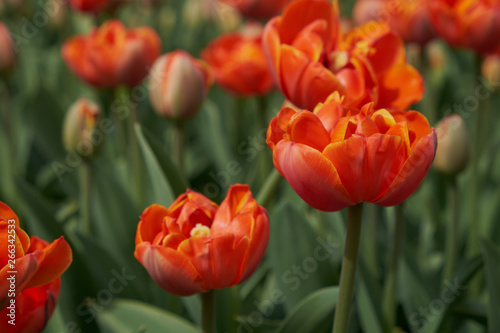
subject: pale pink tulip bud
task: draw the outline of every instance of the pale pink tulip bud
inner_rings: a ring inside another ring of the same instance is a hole
[[[440,121],[436,128],[438,143],[434,162],[434,166],[439,172],[451,175],[455,175],[464,170],[467,165],[469,159],[470,141],[466,126],[463,119],[458,114],[452,114]]]

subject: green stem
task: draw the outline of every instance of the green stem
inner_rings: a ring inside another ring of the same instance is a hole
[[[9,83],[6,76],[1,75],[2,89],[2,102],[3,116],[5,123],[5,129],[9,143],[10,147],[14,150],[16,150],[14,146],[14,141],[12,121],[11,114],[12,110],[11,105],[11,96]]]
[[[458,229],[459,219],[458,192],[455,175],[450,180],[448,188],[448,204],[450,212],[451,221],[447,221],[445,263],[443,273],[443,282],[452,280],[456,268],[458,245]]]
[[[404,223],[404,202],[396,206],[396,216],[392,242],[392,246],[390,254],[389,268],[387,273],[386,280],[384,287],[383,304],[382,303],[386,330],[388,332],[392,332],[396,324],[397,302],[396,296],[397,294],[397,276],[400,250],[403,237]]]
[[[267,118],[267,98],[266,96],[262,96],[258,98],[259,106],[258,104],[259,111],[258,109],[259,119],[259,131],[264,128],[267,129],[268,125]]]
[[[137,114],[137,110],[131,106],[129,111],[129,119],[127,119],[129,139],[130,155],[131,160],[132,170],[134,181],[134,193],[136,193],[136,199],[139,204],[142,197],[142,187],[141,164],[141,157],[142,157],[136,135],[135,134],[135,124],[138,123]]]
[[[215,316],[215,293],[214,289],[209,291],[201,294],[202,302],[202,333],[216,333]]]
[[[362,203],[348,207],[348,218],[346,240],[339,287],[339,293],[334,318],[333,333],[343,333],[347,332],[350,317],[352,301],[354,291],[355,277],[359,247],[359,243],[361,232],[363,205]]]
[[[481,146],[480,142],[481,128],[481,121],[480,117],[481,113],[480,107],[472,113],[472,131],[471,174],[471,187],[470,191],[471,195],[471,206],[472,204],[469,232],[469,236],[467,246],[467,255],[470,257],[479,253],[479,232],[480,226],[478,202],[479,192],[479,184],[480,180],[479,173],[479,168],[480,150]],[[480,280],[476,274],[470,284],[470,291],[471,295],[478,295],[480,291]],[[478,54],[476,61],[476,77],[480,75],[481,73],[482,58]]]
[[[87,235],[92,235],[92,228],[90,218],[90,194],[91,172],[91,166],[89,161],[83,161],[80,168],[80,225],[80,230],[82,234]]]
[[[185,135],[185,128],[183,120],[179,120],[175,122],[174,154],[173,155],[175,159],[175,162],[180,172],[183,172],[184,160],[184,156],[183,151],[184,153]]]
[[[279,186],[282,179],[283,179],[279,172],[275,168],[268,176],[265,181],[263,186],[256,197],[256,201],[262,206],[266,207],[270,202]]]

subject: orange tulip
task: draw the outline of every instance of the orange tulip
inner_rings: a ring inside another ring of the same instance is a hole
[[[0,202],[0,238],[4,247],[0,254],[0,307],[1,311],[11,304],[14,297],[20,297],[26,290],[25,299],[44,290],[59,291],[55,286],[47,285],[53,283],[69,266],[72,260],[72,252],[67,242],[61,237],[50,244],[35,237],[29,238],[25,231],[20,228],[18,217],[5,203]],[[8,278],[15,276],[14,289]],[[33,302],[27,308],[35,310]],[[22,306],[23,302],[18,303],[16,298],[16,306]]]
[[[271,17],[279,13],[290,0],[218,0],[228,4],[235,8],[244,16],[248,18],[259,19],[266,19]]]
[[[317,104],[325,101],[332,93],[337,92],[344,96],[344,104],[353,107],[360,107],[369,102],[374,102],[377,108],[382,108],[406,110],[411,104],[421,100],[423,93],[423,80],[417,71],[406,63],[403,41],[383,23],[371,22],[356,28],[342,35],[339,20],[337,1],[331,3],[326,0],[298,0],[287,6],[281,17],[274,17],[266,26],[263,38],[264,49],[274,80],[286,98],[301,108],[313,109]]]
[[[397,205],[410,196],[420,184],[430,167],[434,158],[437,142],[435,130],[431,128],[423,115],[415,111],[404,112],[396,111],[391,113],[384,109],[373,111],[373,104],[367,104],[358,113],[349,111],[340,104],[340,99],[335,96],[325,104],[321,104],[312,112],[305,110],[298,112],[289,108],[283,108],[271,122],[267,134],[267,143],[273,152],[273,160],[276,168],[303,200],[314,208],[325,211],[337,211],[361,202],[369,202],[384,206]]]
[[[216,82],[227,90],[239,96],[244,96],[263,95],[269,92],[273,87],[273,80],[267,64],[265,56],[262,47],[262,28],[259,24],[246,25],[246,28],[241,32],[225,34],[212,41],[202,53],[202,58],[210,65],[213,70]]]
[[[478,0],[474,1],[466,0],[434,0],[429,2],[429,9],[432,24],[439,35],[448,42],[451,46],[458,47],[468,48],[480,53],[486,53],[494,51],[500,44],[500,40],[497,35],[500,30],[500,1],[496,0]]]
[[[159,115],[176,119],[184,119],[195,115],[204,101],[211,85],[213,81],[209,66],[203,61],[194,58],[189,54],[182,50],[177,50],[159,57],[152,67],[149,79],[149,91],[151,103],[154,109]]]
[[[15,299],[14,307],[11,308],[8,307],[0,311],[0,331],[13,333],[32,332],[41,332],[49,320],[56,306],[59,296],[61,282],[61,278],[59,277],[46,284],[36,287],[24,289]],[[32,235],[30,247],[27,253],[31,253],[37,249],[41,250],[49,245],[49,243]],[[11,312],[12,308],[15,314],[15,326],[7,322],[12,318],[8,316]]]
[[[0,73],[5,71],[9,69],[14,65],[16,57],[15,58],[14,46],[9,32],[7,28],[0,21]]]
[[[227,288],[244,281],[253,273],[261,261],[267,246],[269,235],[269,223],[266,210],[253,199],[248,185],[232,185],[229,190],[225,199],[219,207],[204,196],[189,190],[181,196],[168,208],[155,204],[147,208],[143,213],[137,229],[135,257],[146,269],[156,283],[166,291],[181,296],[186,296],[215,289]]]
[[[94,29],[88,36],[76,36],[64,43],[62,50],[62,56],[69,67],[76,75],[89,84],[101,88],[113,88],[123,84],[132,87],[140,83],[146,76],[150,67],[159,55],[161,50],[160,39],[154,30],[149,27],[143,27],[127,30],[119,20],[112,20],[103,24],[99,29]]]
[[[429,14],[427,8],[427,0],[358,0],[353,10],[353,15],[354,21],[358,24],[363,24],[372,20],[383,20],[407,42],[417,43],[421,45],[425,44],[436,36],[436,34],[430,22]]]

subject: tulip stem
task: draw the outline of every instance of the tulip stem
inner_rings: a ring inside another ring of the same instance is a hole
[[[448,188],[448,203],[451,219],[447,224],[446,239],[446,244],[445,263],[443,273],[443,282],[452,280],[456,268],[458,244],[458,224],[459,220],[458,191],[455,175],[450,180]]]
[[[185,129],[184,122],[185,121],[179,120],[175,122],[175,136],[174,141],[175,139],[174,148],[174,153],[173,155],[175,159],[175,162],[180,172],[183,172],[184,161],[184,157],[183,150],[184,152],[185,134]]]
[[[346,240],[343,260],[342,264],[338,298],[335,312],[333,328],[333,333],[344,333],[348,331],[348,326],[350,317],[352,301],[354,291],[355,277],[359,248],[359,244],[361,232],[363,205],[362,203],[348,207],[348,218]]]
[[[257,195],[256,200],[258,204],[265,207],[269,204],[275,193],[280,184],[281,180],[283,179],[280,173],[275,169],[273,169],[266,179],[261,189]]]
[[[131,106],[129,111],[129,118],[127,120],[129,135],[130,154],[132,170],[134,181],[134,193],[136,193],[136,198],[138,205],[142,199],[142,187],[141,164],[141,153],[139,149],[139,146],[135,132],[135,124],[138,123],[137,114],[137,110]]]
[[[397,279],[398,265],[400,256],[399,256],[401,245],[401,241],[403,237],[404,223],[404,202],[396,206],[396,214],[394,230],[392,240],[392,248],[390,248],[390,257],[389,266],[384,287],[383,302],[383,310],[386,328],[385,331],[390,332],[393,330],[396,324],[397,302],[396,298],[397,292]]]
[[[83,235],[92,235],[92,228],[90,218],[90,194],[91,172],[91,166],[89,161],[83,161],[80,168],[80,230]]]
[[[215,326],[216,328],[215,321],[215,290],[211,290],[201,294],[202,302],[202,333],[215,333],[216,331]]]

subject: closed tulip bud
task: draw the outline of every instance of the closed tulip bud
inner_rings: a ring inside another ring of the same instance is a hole
[[[435,168],[442,173],[451,175],[455,175],[464,170],[467,165],[469,159],[470,141],[466,126],[462,118],[456,114],[452,114],[440,121],[436,128],[438,143],[434,165]]]
[[[62,29],[67,19],[67,14],[68,8],[66,3],[59,0],[50,0],[45,3],[45,10],[49,15],[49,19],[48,23],[51,28],[56,30],[57,29]]]
[[[102,138],[95,133],[97,132],[96,125],[101,113],[100,108],[94,103],[84,98],[81,98],[69,108],[64,121],[63,128],[63,142],[67,151],[75,153],[84,158],[91,158],[96,152],[102,142]]]
[[[491,86],[496,88],[500,86],[500,50],[495,54],[491,55],[485,58],[482,65],[482,74],[486,79]]]
[[[14,65],[16,56],[15,58],[14,46],[9,32],[5,26],[0,22],[0,73],[8,70]]]
[[[195,115],[200,108],[205,99],[212,82],[209,66],[202,61],[194,58],[186,52],[182,50],[178,50],[166,54],[160,57],[154,64],[151,70],[151,75],[149,79],[149,87],[151,104],[156,112],[162,116],[177,119],[189,118]]]

